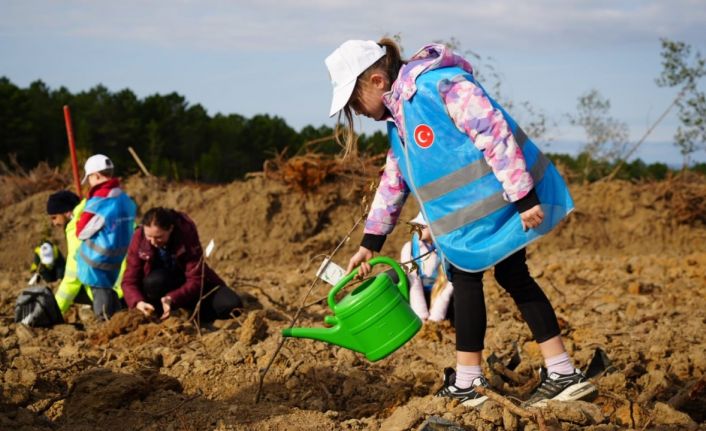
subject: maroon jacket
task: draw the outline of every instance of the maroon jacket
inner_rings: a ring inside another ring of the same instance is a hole
[[[177,218],[167,246],[168,251],[172,254],[176,263],[176,268],[184,272],[185,280],[183,285],[168,293],[175,308],[193,305],[198,301],[201,289],[202,275],[202,266],[201,261],[203,253],[195,223],[185,214],[177,211]],[[135,232],[130,243],[127,254],[127,265],[122,282],[122,289],[129,308],[133,308],[141,301],[145,301],[142,291],[142,280],[152,271],[154,259],[159,259],[157,248],[153,247],[145,237],[143,231],[143,227],[139,227]],[[207,265],[203,265],[204,271],[203,281],[204,285],[203,290],[204,294],[216,286],[225,286],[223,280]]]

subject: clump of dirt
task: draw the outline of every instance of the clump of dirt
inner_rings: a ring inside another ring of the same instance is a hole
[[[141,324],[146,322],[147,318],[138,310],[121,311],[117,313],[109,320],[105,324],[100,326],[96,332],[91,337],[91,341],[96,345],[104,344],[115,337],[132,332],[139,328]]]
[[[88,416],[94,416],[107,413],[109,409],[118,409],[129,406],[133,401],[144,399],[150,391],[147,381],[138,375],[120,374],[104,368],[93,368],[82,373],[74,380],[72,392],[64,403],[64,415],[69,417]]]
[[[0,429],[122,429],[307,430],[416,429],[435,418],[471,429],[537,429],[536,424],[491,400],[477,411],[432,395],[440,388],[443,368],[455,364],[454,327],[447,322],[426,324],[415,338],[384,360],[371,364],[360,354],[312,340],[287,338],[266,377],[257,403],[260,373],[269,362],[299,305],[307,303],[296,326],[323,326],[323,317],[331,313],[323,299],[331,286],[320,284],[304,299],[323,254],[330,253],[360,217],[366,190],[344,179],[327,178],[303,194],[281,182],[256,175],[247,181],[212,187],[133,177],[125,181],[125,190],[137,201],[141,214],[154,205],[173,207],[188,213],[198,224],[202,244],[214,238],[217,246],[208,263],[246,300],[243,314],[197,328],[186,313],[177,312],[164,322],[147,319],[137,312],[120,312],[105,324],[75,312],[69,322],[50,329],[26,328],[12,322],[14,300],[26,283],[32,245],[49,227],[44,212],[48,192],[38,193],[0,209],[0,370]],[[593,378],[600,395],[591,403],[550,403],[543,413],[549,423],[564,429],[668,428],[689,429],[706,426],[706,359],[704,355],[706,312],[706,263],[704,215],[705,181],[693,179],[641,184],[618,181],[571,187],[577,209],[557,230],[528,248],[530,271],[555,306],[565,343],[577,366],[585,369],[601,348],[610,360],[609,368]],[[484,279],[488,318],[486,353],[505,365],[519,352],[520,363],[511,371],[484,363],[484,370],[495,392],[525,400],[536,384],[541,354],[512,299],[496,283],[490,270]],[[387,241],[382,253],[396,258],[409,230],[400,225]],[[333,259],[342,265],[356,249],[363,230],[360,226]],[[418,208],[411,202],[402,214],[402,221],[412,219]]]
[[[263,339],[267,336],[267,325],[264,318],[264,312],[257,310],[248,314],[243,324],[242,325],[239,340],[243,345],[248,346],[255,344]]]

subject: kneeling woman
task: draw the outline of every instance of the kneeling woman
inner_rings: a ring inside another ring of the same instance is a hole
[[[172,310],[178,308],[195,309],[202,291],[203,281],[203,295],[208,295],[202,300],[200,310],[202,322],[228,318],[233,310],[242,307],[242,302],[238,295],[226,286],[222,279],[207,265],[202,262],[203,252],[195,224],[186,214],[170,209],[158,207],[151,209],[144,215],[141,226],[134,233],[127,254],[127,266],[122,283],[124,296],[129,308],[136,308],[148,316],[155,314],[164,319],[168,318]]]

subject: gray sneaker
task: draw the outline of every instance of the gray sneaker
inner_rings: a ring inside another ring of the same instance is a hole
[[[479,386],[488,387],[488,383],[482,375],[474,380],[471,387],[463,389],[459,388],[454,385],[456,376],[455,371],[451,368],[446,368],[444,371],[444,386],[437,392],[435,396],[440,397],[446,397],[459,400],[462,405],[472,407],[478,407],[484,403],[488,398],[475,391],[475,388]]]
[[[555,373],[548,374],[546,368],[542,367],[540,370],[540,383],[528,400],[523,404],[527,406],[541,407],[545,405],[547,400],[569,401],[573,401],[593,398],[598,393],[596,388],[579,369],[575,369],[574,373],[566,375]]]

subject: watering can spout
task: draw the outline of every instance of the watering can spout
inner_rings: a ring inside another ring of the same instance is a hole
[[[338,325],[331,328],[310,328],[296,327],[283,329],[281,334],[285,337],[308,338],[326,342],[359,352],[363,352],[362,351],[355,339],[352,337]]]

